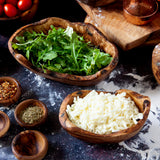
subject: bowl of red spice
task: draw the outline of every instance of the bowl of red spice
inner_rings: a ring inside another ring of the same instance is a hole
[[[10,77],[0,77],[0,105],[7,106],[8,106],[16,102],[17,102],[21,95],[21,87],[19,81],[14,78]]]
[[[23,101],[18,105],[17,106],[14,113],[15,118],[18,124],[22,127],[30,128],[41,125],[42,124],[46,121],[48,113],[48,110],[45,104],[42,102],[38,100],[34,99],[30,99]]]

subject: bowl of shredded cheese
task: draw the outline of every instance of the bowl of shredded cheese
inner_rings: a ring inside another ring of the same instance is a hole
[[[63,128],[69,133],[73,136],[91,143],[103,143],[107,142],[111,143],[115,143],[126,140],[134,136],[140,131],[144,124],[147,119],[150,109],[150,101],[149,97],[141,95],[135,92],[128,90],[123,89],[117,91],[114,93],[98,91],[92,90],[93,91],[85,90],[77,91],[67,96],[62,103],[60,109],[59,116],[59,120]]]

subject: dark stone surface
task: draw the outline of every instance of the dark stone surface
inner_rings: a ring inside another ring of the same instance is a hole
[[[63,100],[68,94],[78,90],[85,89],[101,89],[99,86],[85,87],[72,86],[49,80],[42,77],[38,76],[21,66],[11,55],[8,50],[7,45],[7,41],[10,36],[19,26],[12,26],[10,32],[3,32],[4,28],[0,26],[3,30],[0,31],[0,76],[11,76],[19,80],[23,90],[22,95],[20,99],[17,103],[12,105],[8,108],[1,106],[0,109],[8,114],[11,121],[11,126],[7,134],[2,138],[0,138],[0,160],[14,160],[16,159],[12,153],[11,148],[11,143],[14,136],[26,129],[20,127],[16,122],[14,118],[14,110],[17,104],[26,99],[33,98],[38,99],[42,101],[47,105],[49,113],[47,121],[44,125],[37,128],[34,128],[45,134],[48,139],[49,143],[49,147],[48,152],[44,160],[50,160],[54,159],[59,160],[105,160],[103,159],[112,160],[140,160],[142,155],[128,150],[122,146],[118,144],[90,144],[77,139],[71,136],[65,131],[61,127],[58,118],[59,108]],[[117,67],[114,71],[114,76],[111,76],[104,81],[108,83],[113,82],[113,86],[118,86],[119,88],[123,88],[132,85],[135,87],[138,85],[138,81],[131,76],[126,74],[131,73],[136,74],[140,76],[148,76],[143,80],[149,82],[153,89],[157,87],[157,84],[153,76],[151,68],[151,54],[154,47],[148,47],[146,48],[140,48],[132,50],[133,51],[124,52],[119,49],[120,57],[119,63]],[[85,13],[80,7],[75,0],[66,1],[62,0],[56,1],[51,1],[47,0],[43,1],[40,0],[39,10],[35,18],[32,20],[33,22],[47,17],[59,17],[73,21],[83,21],[85,17]],[[148,149],[148,146],[142,144],[141,142],[138,147],[142,150]],[[138,136],[138,135],[125,142],[128,145],[135,140]],[[143,132],[147,133],[150,125],[149,121]]]

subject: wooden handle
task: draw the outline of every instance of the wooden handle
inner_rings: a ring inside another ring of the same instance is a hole
[[[15,54],[15,57],[17,61],[21,64],[22,64],[26,67],[32,67],[33,65],[21,54]]]

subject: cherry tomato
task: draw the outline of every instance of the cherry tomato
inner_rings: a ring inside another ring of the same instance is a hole
[[[3,5],[0,5],[0,17],[3,13]]]
[[[6,4],[11,4],[15,6],[17,6],[18,0],[6,0]]]
[[[32,5],[32,0],[19,0],[18,3],[18,8],[23,11],[28,10]]]
[[[0,0],[0,4],[4,4],[5,0]]]
[[[16,7],[11,4],[5,4],[4,6],[4,10],[5,14],[9,17],[13,17],[17,15],[18,11],[17,11]]]

